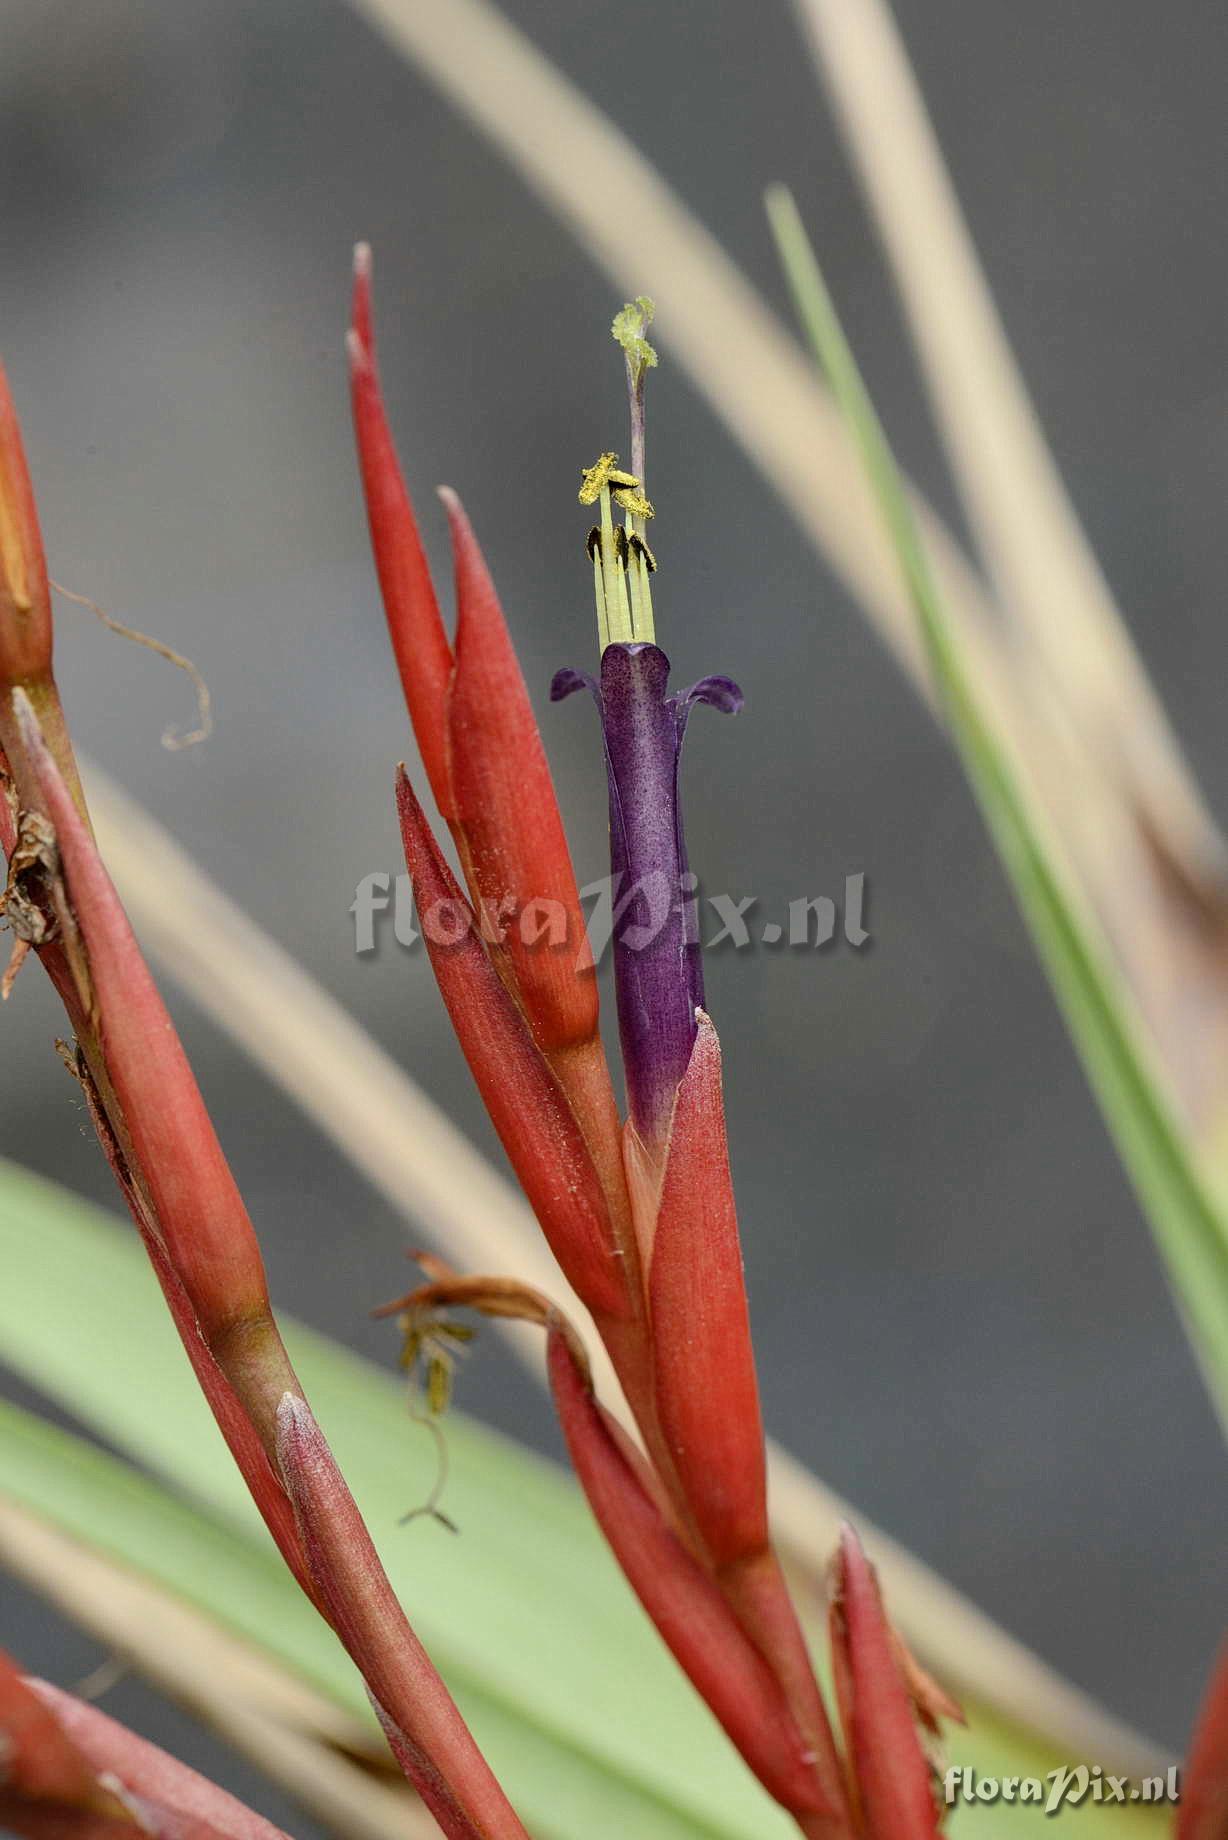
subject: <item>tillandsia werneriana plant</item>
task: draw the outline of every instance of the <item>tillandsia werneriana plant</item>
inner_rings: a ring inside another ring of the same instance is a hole
[[[506,1278],[440,1276],[391,1305],[416,1337],[420,1313],[460,1302],[496,1315],[522,1314],[547,1328],[552,1389],[574,1465],[614,1553],[672,1650],[767,1788],[812,1836],[853,1834],[854,1807],[875,1800],[857,1772],[873,1769],[873,1746],[840,1758],[768,1529],[764,1444],[724,1126],[718,1038],[706,1011],[679,799],[679,760],[688,713],[697,701],[736,711],[741,693],[727,677],[709,677],[679,695],[668,694],[669,659],[656,644],[644,466],[648,301],[628,304],[613,325],[625,353],[631,412],[631,469],[609,451],[584,471],[579,500],[600,512],[587,540],[595,591],[601,673],[558,672],[553,698],[587,686],[598,704],[608,778],[616,992],[629,1118],[620,1128],[598,1032],[596,994],[576,888],[541,742],[488,572],[458,500],[446,493],[456,569],[457,633],[449,649],[378,394],[371,323],[369,255],[359,250],[350,354],[355,420],[376,560],[412,720],[437,803],[456,840],[469,900],[453,880],[403,768],[397,790],[407,862],[421,913],[447,902],[465,915],[463,939],[427,935],[434,968],[457,1033],[504,1145],[563,1270],[603,1338],[643,1441],[638,1452],[596,1402],[579,1339],[545,1299]],[[894,1726],[896,1794],[875,1832],[933,1832],[936,1816],[919,1741],[906,1720],[910,1685],[927,1724],[955,1708],[902,1663],[895,1681],[906,1718]],[[862,1662],[873,1592],[857,1593],[859,1552],[850,1538],[839,1562],[854,1573],[848,1652]],[[565,917],[553,948],[535,950],[519,925],[548,889]],[[854,1698],[862,1676],[856,1664],[844,1674]]]
[[[652,308],[645,298],[623,308],[613,327],[625,355],[631,418],[630,470],[609,451],[584,471],[579,500],[600,513],[588,536],[600,650],[599,677],[564,668],[553,679],[554,700],[588,687],[599,711],[608,779],[616,993],[629,1117],[620,1128],[598,1028],[595,982],[576,887],[540,737],[489,575],[458,499],[446,493],[456,572],[457,632],[449,648],[379,396],[371,321],[369,252],[358,250],[350,352],[355,422],[376,561],[412,721],[437,804],[456,841],[469,901],[451,876],[403,768],[397,793],[408,866],[421,912],[447,901],[464,915],[463,939],[427,937],[433,965],[459,1039],[503,1143],[563,1270],[603,1338],[643,1442],[638,1450],[597,1402],[577,1334],[541,1295],[505,1278],[442,1275],[389,1306],[416,1336],[420,1313],[460,1302],[493,1315],[521,1314],[546,1328],[552,1389],[573,1462],[602,1530],[660,1632],[760,1779],[809,1835],[853,1834],[856,1807],[874,1802],[858,1772],[873,1769],[872,1747],[840,1757],[768,1530],[764,1445],[723,1118],[719,1043],[706,1011],[679,797],[679,761],[688,714],[697,701],[734,712],[742,698],[730,678],[708,677],[681,694],[668,695],[669,660],[655,642],[645,465],[645,375],[657,357],[646,336]],[[890,1809],[895,1831],[932,1832],[936,1816],[908,1698],[929,1728],[955,1709],[900,1652],[896,1744],[905,1730]],[[544,952],[521,924],[547,892],[563,920]],[[863,1661],[870,1611],[849,1619],[847,1652]],[[839,1563],[858,1577],[863,1562],[851,1535]],[[855,1698],[858,1666],[843,1672]]]
[[[531,703],[487,568],[458,499],[444,494],[455,557],[457,628],[448,638],[385,417],[375,369],[368,253],[358,251],[349,351],[354,419],[374,550],[394,651],[427,782],[457,851],[464,887],[455,877],[402,767],[395,796],[418,908],[450,913],[447,936],[425,929],[433,967],[454,1028],[505,1150],[563,1274],[590,1315],[624,1394],[632,1428],[597,1398],[583,1335],[550,1297],[511,1274],[463,1275],[424,1255],[426,1282],[381,1310],[401,1318],[409,1351],[445,1364],[453,1307],[526,1320],[544,1330],[550,1384],[572,1463],[598,1524],[650,1619],[749,1767],[805,1835],[831,1840],[922,1840],[939,1832],[940,1725],[960,1710],[911,1656],[886,1617],[874,1570],[850,1527],[830,1565],[831,1718],[769,1531],[763,1435],[725,1132],[718,1037],[706,1010],[679,796],[682,737],[696,702],[735,713],[741,692],[723,675],[671,694],[668,657],[656,642],[644,412],[651,304],[642,297],[615,317],[632,406],[628,466],[607,451],[581,474],[599,639],[598,671],[560,670],[553,699],[587,688],[597,704],[609,791],[615,983],[628,1116],[621,1121],[599,1028],[596,976],[563,829]],[[310,1407],[274,1320],[258,1243],[184,1054],[96,848],[53,673],[50,587],[16,416],[0,377],[0,837],[9,866],[4,907],[15,942],[8,983],[35,952],[65,1005],[73,1038],[63,1047],[208,1405],[287,1568],[358,1667],[396,1761],[443,1833],[461,1840],[507,1840],[526,1831],[403,1612]],[[90,1707],[0,1664],[0,1820],[29,1836],[269,1836],[278,1830]],[[1228,1820],[1228,1674],[1221,1665],[1196,1737],[1177,1831],[1181,1840],[1223,1840]]]
[[[485,564],[459,502],[447,496],[457,570],[457,632],[447,639],[384,418],[374,370],[367,256],[359,252],[350,352],[355,420],[377,562],[407,701],[434,796],[457,844],[469,898],[454,880],[402,768],[396,798],[419,907],[447,900],[465,923],[432,957],[456,1030],[505,1147],[560,1264],[604,1339],[642,1439],[641,1449],[596,1400],[581,1339],[552,1302],[510,1277],[458,1277],[443,1270],[392,1308],[410,1318],[454,1303],[540,1322],[547,1334],[551,1384],[572,1459],[598,1521],[651,1618],[754,1772],[810,1836],[933,1834],[938,1815],[918,1730],[955,1711],[891,1635],[868,1564],[850,1531],[836,1560],[832,1648],[845,1743],[839,1751],[768,1533],[762,1432],[724,1130],[717,1035],[705,1013],[697,942],[691,935],[678,781],[683,728],[695,701],[736,710],[740,693],[723,677],[668,695],[668,660],[654,640],[642,431],[648,303],[629,306],[617,321],[631,387],[633,472],[606,453],[585,473],[581,501],[600,507],[590,539],[601,651],[599,679],[560,671],[555,698],[586,682],[599,706],[609,780],[612,868],[633,894],[619,905],[614,957],[629,1114],[621,1128],[598,1028],[596,982],[562,825],[528,696]],[[253,1232],[182,1050],[97,854],[53,676],[49,586],[17,422],[3,397],[3,819],[16,959],[35,949],[64,1001],[75,1039],[67,1053],[204,1393],[284,1560],[360,1668],[398,1761],[448,1835],[515,1835],[523,1830],[399,1608],[282,1345]],[[50,1778],[12,1777],[19,1828],[42,1832],[47,1793],[111,1823],[124,1817],[55,1732],[68,1715],[54,1699],[38,1719],[63,1767]],[[535,951],[524,930],[497,923],[538,903],[565,917],[552,949]],[[13,1731],[36,1704],[15,1681]],[[156,1832],[177,1831],[171,1810],[141,1815]],[[118,1775],[139,1798],[141,1771]]]

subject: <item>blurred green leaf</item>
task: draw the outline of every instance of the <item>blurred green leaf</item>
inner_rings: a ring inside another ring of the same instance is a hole
[[[773,187],[767,197],[768,213],[797,310],[857,446],[916,608],[931,669],[955,745],[1126,1170],[1153,1227],[1186,1326],[1222,1422],[1228,1430],[1228,1223],[1222,1199],[1200,1165],[1196,1149],[1182,1131],[1106,943],[1072,887],[1039,812],[1029,797],[1008,751],[976,694],[924,549],[893,454],[853,356],[792,197],[784,187]]]
[[[425,1496],[433,1479],[434,1449],[407,1418],[402,1385],[314,1332],[282,1320],[293,1359],[364,1512],[402,1600],[529,1827],[544,1839],[763,1840],[793,1826],[762,1794],[670,1661],[596,1534],[580,1494],[558,1468],[456,1414],[447,1421],[450,1463],[447,1505],[461,1527],[459,1538],[426,1521],[398,1527],[404,1509]],[[0,1411],[0,1489],[74,1534],[134,1566],[253,1641],[349,1709],[365,1710],[365,1696],[350,1664],[284,1572],[203,1405],[138,1242],[102,1213],[37,1177],[0,1161],[0,1355],[29,1383],[151,1471],[153,1476],[9,1406]],[[1060,1759],[974,1715],[971,1732],[954,1734],[953,1759],[986,1772],[1043,1773]],[[950,1831],[989,1840],[1019,1829],[1008,1809],[983,1806],[957,1813]],[[1141,1810],[1079,1809],[1104,1837],[1159,1833],[1158,1821]]]
[[[404,1511],[426,1498],[435,1476],[435,1445],[407,1416],[404,1384],[283,1317],[289,1350],[410,1616],[529,1827],[543,1836],[642,1835],[647,1840],[787,1834],[792,1826],[758,1787],[676,1671],[606,1551],[579,1494],[558,1468],[453,1413],[445,1424],[450,1469],[445,1503],[459,1537],[426,1520],[399,1527]],[[61,1499],[53,1486],[28,1503],[137,1564],[275,1652],[318,1685],[362,1711],[366,1698],[357,1675],[305,1599],[280,1574],[280,1562],[202,1402],[138,1240],[77,1201],[29,1175],[0,1164],[0,1355],[47,1396],[176,1488],[183,1500],[161,1497],[153,1533],[141,1524],[154,1484],[110,1490],[106,1522],[89,1505],[104,1459],[87,1452]],[[7,1438],[1,1485],[16,1491]],[[235,1588],[235,1567],[246,1568],[246,1586]]]

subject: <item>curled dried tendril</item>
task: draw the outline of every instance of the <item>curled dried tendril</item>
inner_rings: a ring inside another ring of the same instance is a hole
[[[476,1334],[475,1327],[454,1321],[445,1312],[427,1307],[411,1306],[396,1319],[403,1341],[399,1361],[409,1378],[409,1409],[412,1422],[425,1426],[435,1442],[438,1460],[436,1477],[426,1501],[401,1517],[401,1526],[425,1516],[433,1519],[453,1533],[458,1531],[457,1525],[439,1506],[448,1478],[448,1452],[440,1420],[451,1402],[457,1361]]]
[[[116,619],[90,598],[75,592],[52,580],[50,585],[61,597],[92,612],[107,629],[117,636],[148,649],[187,675],[195,692],[197,703],[197,725],[184,733],[169,725],[164,731],[161,744],[169,751],[178,751],[197,745],[207,739],[213,731],[212,698],[207,684],[197,665],[164,642]]]

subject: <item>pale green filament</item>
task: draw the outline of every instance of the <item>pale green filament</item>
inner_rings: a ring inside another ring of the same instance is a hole
[[[601,555],[600,532],[594,532],[595,541],[591,543],[594,574],[594,583],[599,633],[599,648],[602,653],[610,642],[604,587],[603,567]]]
[[[653,639],[651,598],[647,590],[647,572],[642,543],[632,527],[633,510],[628,509],[626,527],[615,527],[611,483],[617,483],[616,497],[622,500],[633,493],[635,506],[645,503],[634,489],[638,484],[630,476],[613,471],[614,455],[603,455],[594,468],[588,469],[580,495],[582,503],[598,502],[600,522],[590,533],[588,545],[593,564],[594,588],[601,650],[610,644]]]
[[[628,588],[625,562],[618,541],[613,521],[611,495],[608,484],[600,495],[600,543],[603,562],[603,586],[606,599],[606,622],[610,643],[629,642],[637,637]]]
[[[653,642],[655,637],[650,580],[651,557],[642,533],[653,512],[636,477],[616,468],[617,455],[606,453],[586,472],[579,496],[582,503],[598,503],[600,522],[590,533],[589,548],[593,563],[594,587],[601,650],[611,643]],[[612,512],[616,502],[625,513],[625,525],[616,528]]]

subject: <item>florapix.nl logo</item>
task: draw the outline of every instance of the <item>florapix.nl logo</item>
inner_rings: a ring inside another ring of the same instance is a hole
[[[630,881],[623,875],[610,875],[584,885],[578,892],[586,914],[585,959],[599,965],[616,937],[621,948],[644,951],[681,912],[687,941],[709,950],[783,946],[810,951],[844,944],[860,951],[871,944],[868,883],[864,871],[845,875],[841,895],[800,895],[781,904],[765,903],[755,896],[702,891],[697,877],[687,872],[675,886],[661,871]],[[351,906],[356,954],[372,954],[389,933],[401,949],[413,950],[424,940],[434,948],[458,947],[475,925],[490,943],[505,943],[514,930],[524,948],[546,951],[570,951],[570,912],[563,902],[545,897],[484,903],[477,915],[463,898],[443,895],[419,912],[409,875],[373,871],[358,881]]]

